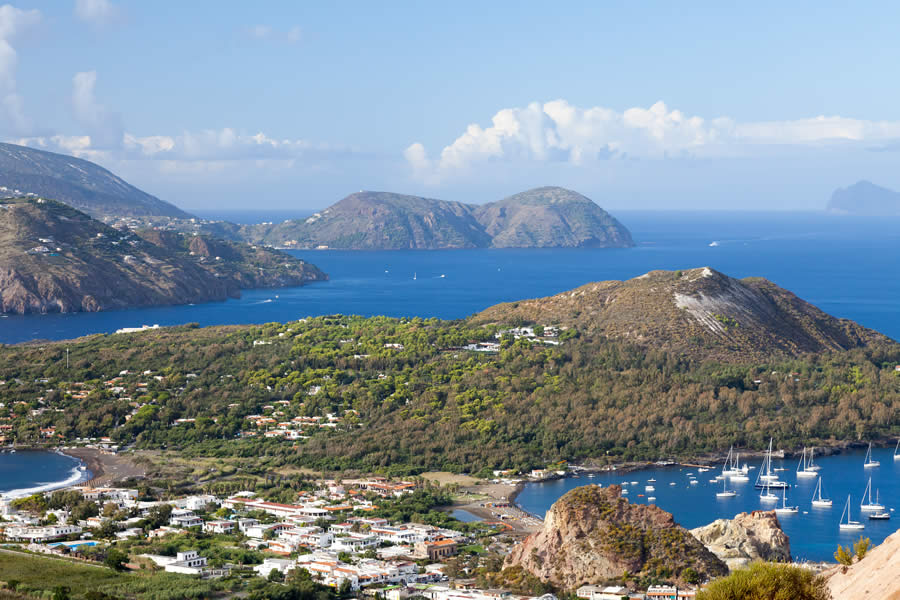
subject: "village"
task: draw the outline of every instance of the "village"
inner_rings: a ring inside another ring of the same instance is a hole
[[[345,594],[355,594],[399,600],[418,595],[433,600],[526,600],[534,596],[514,594],[506,590],[480,587],[463,558],[483,554],[489,549],[504,554],[521,538],[506,521],[521,511],[506,502],[482,503],[488,516],[495,515],[499,520],[466,523],[450,518],[441,526],[426,524],[421,517],[397,521],[375,516],[379,508],[421,494],[420,482],[374,478],[318,481],[311,490],[298,492],[293,503],[268,502],[252,491],[240,491],[223,497],[211,494],[193,494],[170,499],[147,500],[134,488],[80,485],[23,499],[0,498],[0,548],[96,562],[118,550],[122,553],[122,567],[134,569],[151,569],[203,579],[260,577],[272,582],[285,581],[298,572]],[[655,585],[641,592],[618,586],[586,585],[578,590],[578,597],[588,600],[693,599],[695,591]],[[202,550],[185,546],[192,541],[205,540],[197,546],[210,547],[210,540],[247,549],[257,558],[241,564],[207,556]],[[150,548],[165,548],[165,552],[150,552]],[[551,593],[542,595],[547,600],[555,598]]]

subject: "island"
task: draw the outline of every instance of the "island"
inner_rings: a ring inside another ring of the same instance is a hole
[[[833,213],[867,216],[900,216],[900,192],[880,186],[868,181],[863,180],[845,188],[839,188],[833,193],[826,209]]]

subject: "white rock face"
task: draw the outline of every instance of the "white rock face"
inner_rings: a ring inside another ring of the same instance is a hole
[[[708,525],[690,530],[690,532],[714,554],[728,565],[729,569],[734,570],[745,566],[754,560],[759,559],[770,561],[791,562],[789,539],[781,528],[774,511],[754,511],[736,515],[734,519],[719,519]]]

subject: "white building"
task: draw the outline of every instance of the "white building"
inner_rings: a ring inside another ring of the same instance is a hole
[[[59,539],[74,534],[79,534],[83,531],[81,527],[76,525],[53,525],[49,526],[14,526],[6,528],[5,535],[8,539],[22,541],[28,541],[36,543]]]

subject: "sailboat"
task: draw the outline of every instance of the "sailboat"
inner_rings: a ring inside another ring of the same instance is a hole
[[[760,468],[755,485],[756,489],[769,488],[784,488],[789,487],[787,483],[778,480],[778,476],[772,473],[772,445],[773,441],[770,437],[770,442],[764,458],[763,464]]]
[[[872,500],[871,493],[872,481],[870,477],[860,505],[861,511],[882,511],[886,508],[879,503],[878,493],[876,489],[876,498],[874,502]]]
[[[800,462],[798,465],[796,474],[798,478],[808,478],[817,477],[818,473],[814,470],[809,469],[807,458],[807,451],[804,447]]]
[[[763,493],[760,494],[760,500],[766,502],[777,501],[777,496],[771,493],[768,483],[766,483]]]
[[[798,506],[786,506],[786,488],[783,488],[783,501],[781,507],[776,507],[775,510],[776,514],[795,514],[799,512]]]
[[[819,471],[821,466],[814,464],[814,448],[810,447],[808,457],[806,468],[807,471]]]
[[[895,447],[895,451],[893,455],[893,459],[896,460],[900,460],[900,439],[898,439],[897,446]]]
[[[880,462],[872,459],[872,445],[870,441],[868,448],[864,464],[864,468],[880,467]]]
[[[728,498],[736,496],[736,492],[732,490],[727,490],[727,478],[723,478],[723,491],[715,493],[718,498]]]
[[[823,498],[822,495],[822,479],[820,478],[817,483],[817,486],[813,496],[812,503],[812,507],[824,508],[828,508],[832,507],[833,503],[831,499]]]
[[[852,521],[850,511],[850,495],[848,495],[847,501],[841,516],[841,520],[839,526],[840,530],[859,530],[864,529],[864,525],[857,521]],[[844,520],[844,513],[847,517],[846,523]]]
[[[417,280],[417,274],[415,271],[414,274],[413,280]]]

